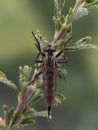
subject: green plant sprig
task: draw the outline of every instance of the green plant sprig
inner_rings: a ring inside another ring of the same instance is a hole
[[[35,119],[34,118],[38,116],[47,117],[47,112],[45,111],[37,111],[34,107],[33,105],[39,101],[43,96],[43,89],[42,84],[43,86],[43,79],[41,74],[38,78],[38,73],[41,67],[41,64],[36,64],[35,67],[34,73],[32,77],[32,82],[29,83],[30,80],[30,76],[32,71],[32,67],[27,66],[21,67],[19,67],[19,86],[16,86],[12,81],[8,80],[8,79],[5,74],[1,71],[0,72],[0,82],[4,83],[5,84],[11,88],[16,92],[17,98],[18,103],[16,108],[12,107],[10,108],[6,105],[3,106],[4,114],[4,118],[0,118],[0,126],[5,130],[18,130],[22,129],[25,125],[33,124],[35,123]],[[54,14],[53,19],[55,26],[55,30],[52,42],[50,44],[56,48],[56,51],[60,51],[63,49],[66,51],[74,51],[82,49],[96,48],[96,45],[88,43],[90,42],[92,38],[89,36],[87,36],[78,40],[79,41],[74,42],[72,38],[72,23],[77,20],[84,17],[84,16],[88,15],[89,11],[89,9],[93,8],[98,7],[98,0],[76,0],[75,5],[74,4],[73,8],[70,8],[67,15],[66,15],[62,13],[63,9],[65,6],[65,0],[54,0]],[[44,52],[44,50],[50,43],[41,35],[40,31],[37,30],[37,32],[35,34],[41,44],[41,48]],[[57,105],[63,101],[65,99],[66,99],[62,94],[58,94],[57,92],[55,99],[56,105]],[[66,69],[63,71],[62,72],[62,68],[60,65],[58,68],[61,73],[64,77],[65,79]],[[61,57],[63,56],[62,54]]]
[[[15,91],[17,95],[18,104],[16,110],[12,107],[10,108],[9,109],[7,105],[4,105],[3,108],[4,112],[4,116],[5,128],[8,130],[16,128],[14,129],[20,129],[24,127],[26,125],[32,124],[35,123],[34,117],[38,116],[47,117],[47,115],[46,111],[40,111],[40,112],[36,110],[33,108],[33,104],[39,101],[43,96],[42,92],[37,87],[37,85],[33,79],[34,83],[34,84],[28,86],[28,84],[29,82],[32,69],[32,67],[26,66],[22,67],[24,68],[20,67],[19,68],[19,74],[20,72],[19,79],[19,87],[15,87],[17,86],[11,81],[9,81],[4,73],[0,71],[0,81],[4,83]]]

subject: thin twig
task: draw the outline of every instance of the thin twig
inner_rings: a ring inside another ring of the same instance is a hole
[[[16,114],[19,115],[22,113],[26,103],[28,100],[29,98],[30,100],[30,96],[31,98],[33,91],[34,93],[33,89],[33,85],[31,85],[33,84],[29,85],[27,90],[24,96],[23,96],[18,104],[17,108],[16,109]]]
[[[64,34],[65,33],[67,32],[70,26],[71,22],[70,20],[70,22],[66,21],[65,21],[61,28],[57,33],[55,29],[54,38],[54,40],[53,38],[52,44],[56,44],[57,42],[58,41],[59,41]],[[85,1],[86,0],[76,0],[76,2],[73,8],[73,13],[75,9]]]

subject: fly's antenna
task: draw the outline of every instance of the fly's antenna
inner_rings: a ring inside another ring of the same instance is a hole
[[[48,106],[48,119],[51,119],[51,106]]]

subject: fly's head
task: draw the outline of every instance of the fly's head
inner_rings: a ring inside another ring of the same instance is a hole
[[[56,53],[56,49],[54,48],[50,45],[49,44],[48,48],[45,49],[45,52],[50,56],[52,56],[55,51]]]

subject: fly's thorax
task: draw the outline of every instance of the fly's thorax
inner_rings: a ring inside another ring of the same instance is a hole
[[[46,53],[44,58],[43,61],[44,66],[48,67],[52,67],[50,68],[55,67],[56,58],[53,52],[50,56],[48,53]]]

